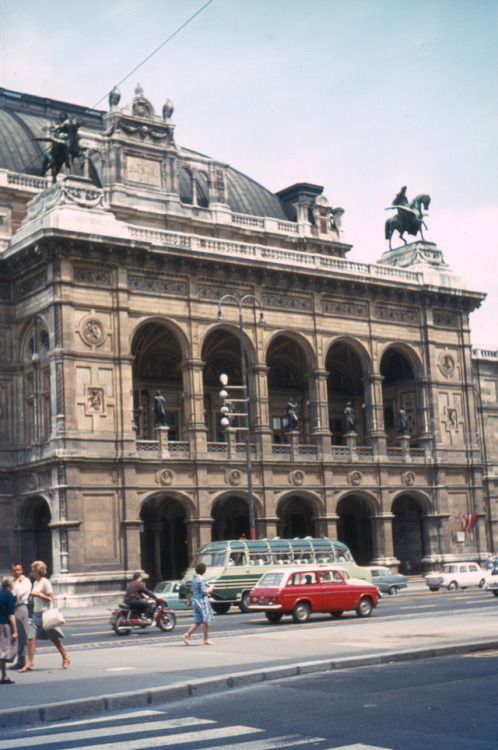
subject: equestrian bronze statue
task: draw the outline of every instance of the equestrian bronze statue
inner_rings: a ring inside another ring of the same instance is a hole
[[[420,233],[421,238],[424,242],[422,227],[427,228],[424,218],[429,207],[431,198],[426,194],[420,194],[410,202],[406,196],[406,186],[404,186],[396,196],[391,205],[385,210],[397,210],[397,214],[389,218],[385,224],[385,237],[389,242],[389,249],[392,250],[391,239],[395,229],[399,234],[400,238],[406,246],[407,242],[403,235],[405,232],[411,235],[415,236]]]
[[[43,177],[50,170],[52,177],[52,181],[55,182],[58,174],[65,164],[71,173],[74,158],[86,158],[84,147],[80,143],[78,131],[79,127],[79,122],[70,118],[62,112],[58,124],[53,124],[51,135],[46,137],[35,139],[41,141],[49,141],[50,145],[43,155],[43,160],[41,170]]]

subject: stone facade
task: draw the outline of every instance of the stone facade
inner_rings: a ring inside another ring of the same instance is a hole
[[[422,241],[384,254],[377,264],[348,262],[342,227],[342,208],[332,207],[319,186],[300,182],[275,196],[220,162],[175,145],[171,103],[159,117],[139,87],[132,102],[121,108],[116,94],[99,127],[81,129],[100,186],[91,181],[88,163],[78,175],[60,175],[54,185],[44,178],[0,171],[4,207],[0,294],[0,510],[3,532],[0,567],[7,569],[14,558],[47,560],[60,601],[67,606],[105,600],[138,569],[146,570],[153,581],[180,576],[196,546],[218,538],[236,538],[249,533],[248,492],[252,493],[257,537],[331,536],[347,542],[358,561],[419,572],[453,558],[484,561],[497,542],[496,359],[472,356],[468,315],[485,297],[466,290],[464,282],[453,275],[436,245]],[[241,340],[245,351],[251,432],[247,445],[241,403],[227,431],[221,424],[220,374],[227,374],[230,387],[242,383]],[[152,400],[159,390],[167,401],[166,426],[155,427]],[[299,406],[297,431],[286,430],[285,409],[290,398]],[[343,414],[348,401],[356,412],[354,433],[345,434]],[[407,429],[400,434],[400,407],[407,414]]]

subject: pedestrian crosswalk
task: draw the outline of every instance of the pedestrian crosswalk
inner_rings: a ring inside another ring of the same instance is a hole
[[[147,750],[155,748],[181,748],[187,750],[266,750],[288,749],[313,746],[317,750],[390,750],[363,744],[357,744],[342,746],[330,745],[326,738],[293,734],[272,737],[268,731],[254,726],[224,724],[218,721],[194,716],[167,718],[165,711],[151,710],[120,712],[116,714],[74,721],[57,722],[25,728],[3,729],[0,750],[27,750],[31,748],[41,748],[47,750],[65,750],[70,747],[79,750]]]

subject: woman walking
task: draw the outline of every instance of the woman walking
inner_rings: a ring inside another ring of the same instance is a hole
[[[189,646],[189,639],[192,634],[198,627],[202,625],[203,635],[203,641],[205,645],[213,645],[208,636],[208,624],[214,621],[213,611],[208,596],[212,590],[212,586],[208,587],[206,582],[203,576],[206,570],[206,565],[203,563],[198,563],[195,568],[195,573],[192,578],[191,583],[191,597],[194,619],[194,623],[183,636],[184,643]]]
[[[31,574],[34,579],[33,587],[30,595],[34,600],[33,616],[29,627],[28,636],[28,658],[25,666],[17,671],[22,672],[31,671],[33,668],[33,662],[36,645],[36,639],[51,640],[62,656],[62,664],[61,669],[66,669],[70,662],[61,640],[64,636],[59,627],[48,630],[43,630],[42,619],[43,612],[51,607],[54,598],[51,583],[46,577],[46,565],[41,561],[34,561],[31,566]]]
[[[4,685],[9,684],[13,684],[13,681],[7,677],[6,668],[6,663],[13,661],[17,653],[17,631],[14,613],[15,607],[15,598],[12,593],[13,578],[8,577],[4,577],[1,582],[0,599],[0,674],[1,672],[0,684]]]

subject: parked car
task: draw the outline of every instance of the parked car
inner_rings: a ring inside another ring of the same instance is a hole
[[[381,566],[371,567],[370,565],[369,569],[372,575],[372,583],[378,586],[382,594],[383,593],[387,593],[391,595],[398,594],[399,589],[408,587],[408,578],[404,575],[392,573],[389,568]]]
[[[487,571],[485,577],[485,582],[484,586],[485,590],[490,591],[496,596],[498,596],[498,566],[496,566],[492,569]]]
[[[345,611],[354,609],[359,617],[368,617],[378,602],[379,594],[377,586],[362,580],[350,578],[346,579],[343,571],[338,568],[302,566],[298,568],[294,567],[281,571],[268,571],[251,591],[249,597],[249,611],[263,611],[270,622],[276,623],[285,615],[291,615],[296,623],[305,623],[312,612],[328,612],[336,619]]]
[[[174,610],[185,610],[190,609],[186,598],[180,598],[179,596],[181,581],[175,580],[168,580],[158,583],[153,590],[153,593],[165,599],[168,607]]]
[[[460,588],[466,588],[470,586],[477,586],[482,587],[485,582],[486,571],[480,568],[477,563],[461,562],[456,562],[452,563],[447,563],[443,565],[442,571],[438,572],[431,572],[425,576],[425,582],[431,591],[437,591],[441,588],[446,588],[449,590],[454,590]]]

